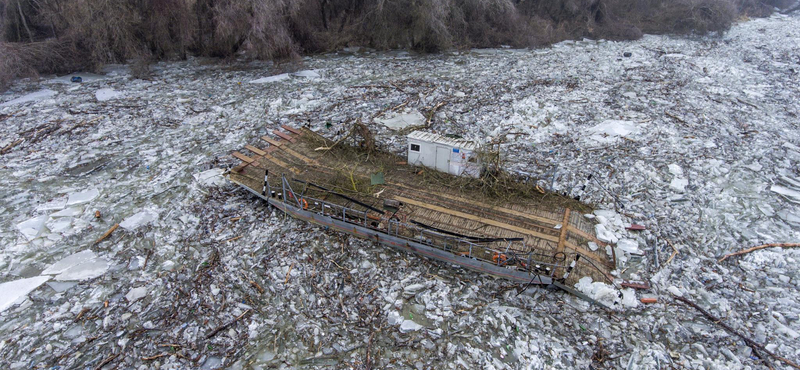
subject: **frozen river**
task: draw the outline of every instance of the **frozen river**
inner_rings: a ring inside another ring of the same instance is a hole
[[[310,57],[292,64],[250,63],[225,64],[201,59],[154,65],[152,80],[133,79],[125,66],[110,66],[101,74],[80,74],[83,83],[71,83],[69,76],[20,81],[0,97],[0,368],[49,368],[398,368],[646,368],[755,368],[765,364],[746,344],[671,296],[687,297],[776,354],[798,363],[800,322],[798,249],[768,249],[717,263],[723,254],[763,243],[800,243],[800,17],[777,16],[738,23],[724,36],[692,39],[650,35],[633,42],[574,41],[536,50],[494,49],[432,55],[362,51]],[[579,287],[611,307],[602,309],[555,290],[521,290],[509,283],[323,231],[281,215],[220,178],[221,169],[237,163],[229,154],[281,125],[308,126],[333,139],[358,119],[369,124],[382,148],[402,154],[406,139],[382,124],[397,116],[429,120],[433,131],[499,144],[508,170],[538,179],[540,186],[583,199],[598,209],[599,232],[622,248],[621,258],[638,267],[630,278],[648,280],[653,288],[639,292],[586,283]],[[658,296],[657,304],[637,303],[642,296]],[[626,231],[629,223],[645,225],[646,231]]]

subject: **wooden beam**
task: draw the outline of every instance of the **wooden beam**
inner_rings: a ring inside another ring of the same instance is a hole
[[[295,142],[295,139],[290,135],[283,132],[277,130],[273,130],[273,133],[279,137],[290,142]]]
[[[567,234],[569,227],[569,223],[570,209],[566,208],[565,210],[561,228],[561,231],[556,252],[557,253],[563,253],[565,248]]]
[[[245,149],[247,149],[256,154],[262,156],[266,154],[266,152],[262,150],[251,145],[245,145]]]
[[[241,164],[233,168],[232,167],[232,171],[236,172],[238,173],[243,171],[245,167],[246,167],[250,164],[246,163],[241,163]]]
[[[247,156],[237,151],[236,151],[232,153],[233,156],[247,163],[251,163],[255,161],[254,159]]]
[[[295,134],[300,135],[301,133],[301,131],[295,128],[291,127],[287,125],[281,125],[280,127],[286,130]]]
[[[282,144],[282,143],[270,138],[266,136],[264,136],[260,138],[265,141],[271,145],[276,147],[280,147]]]

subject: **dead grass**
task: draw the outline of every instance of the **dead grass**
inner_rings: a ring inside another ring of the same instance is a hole
[[[329,157],[325,162],[331,164],[333,171],[328,173],[317,172],[319,178],[309,180],[322,184],[327,184],[334,187],[336,191],[351,195],[371,197],[383,187],[370,185],[370,175],[377,172],[383,172],[387,182],[396,182],[420,188],[432,189],[470,199],[479,199],[483,202],[496,205],[511,204],[529,204],[546,209],[567,208],[584,212],[591,212],[590,206],[570,198],[554,193],[546,192],[518,179],[506,172],[495,170],[488,172],[479,178],[456,176],[423,167],[408,166],[405,162],[406,158],[390,153],[374,150],[369,152],[351,145],[354,140],[348,139],[337,144],[315,135],[304,135],[305,140],[309,140],[309,147],[318,148],[327,147],[332,149],[320,152]]]

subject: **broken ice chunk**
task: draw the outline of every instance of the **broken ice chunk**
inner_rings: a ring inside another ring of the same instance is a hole
[[[72,225],[72,217],[62,217],[64,218],[51,219],[46,223],[47,227],[51,232],[56,233],[62,233],[67,231],[71,229]]]
[[[633,240],[624,238],[619,240],[617,243],[617,246],[624,251],[633,254],[637,254],[641,253],[639,250],[637,242]]]
[[[54,290],[58,293],[64,292],[65,291],[77,285],[79,283],[75,282],[48,282],[47,284]]]
[[[60,281],[76,281],[95,278],[105,273],[109,266],[107,261],[101,258],[97,258],[76,265],[69,268],[65,271],[55,277],[55,280]]]
[[[62,217],[73,217],[81,215],[83,212],[83,208],[79,207],[70,207],[54,213],[49,216],[53,218]]]
[[[67,198],[62,198],[54,199],[46,203],[38,205],[36,209],[38,211],[43,211],[62,210],[66,206]]]
[[[99,191],[93,188],[82,192],[73,193],[69,195],[69,198],[66,204],[67,207],[88,202],[92,201],[99,195]]]
[[[630,288],[626,288],[628,289],[622,289],[621,292],[623,296],[622,297],[622,305],[626,307],[634,307],[638,306],[639,303],[637,299],[636,300],[636,295],[634,290]]]
[[[48,89],[44,89],[39,91],[25,95],[19,98],[8,101],[1,104],[0,103],[0,107],[4,107],[28,102],[42,100],[56,95],[55,91]]]
[[[411,110],[407,110],[402,113],[391,113],[383,118],[375,118],[373,122],[383,124],[388,128],[394,130],[400,130],[412,126],[416,126],[422,124],[426,118],[418,111],[413,109]]]
[[[284,80],[289,78],[289,74],[287,73],[282,73],[284,74],[280,74],[249,81],[249,83],[258,84],[276,82]]]
[[[590,134],[590,136],[586,138],[587,141],[599,144],[610,144],[615,142],[620,138],[626,137],[636,132],[637,129],[633,122],[618,120],[607,120],[596,126],[589,128],[586,132]]]
[[[670,186],[670,188],[677,192],[681,193],[685,192],[685,188],[688,184],[688,180],[687,179],[679,178],[674,178],[671,182],[669,186]]]
[[[423,284],[416,283],[418,284],[414,284],[404,287],[403,291],[403,295],[406,297],[410,297],[415,295],[427,287]]]
[[[96,99],[101,102],[116,99],[122,96],[122,93],[119,92],[109,88],[102,88],[104,89],[100,89],[95,92]]]
[[[415,322],[411,320],[404,320],[402,324],[400,326],[400,330],[402,333],[406,333],[414,331],[417,331],[423,328],[423,326],[418,324]]]
[[[17,226],[18,230],[25,236],[28,241],[30,241],[38,237],[41,233],[48,218],[49,217],[45,215],[41,215],[20,223]]]
[[[676,296],[680,297],[684,294],[678,288],[674,286],[671,286],[666,289],[670,292],[670,293]]]
[[[222,176],[224,170],[218,168],[214,168],[203,172],[198,173],[193,175],[194,179],[200,184],[204,186],[217,186],[225,184],[225,180]]]
[[[292,73],[291,72],[291,76],[295,77],[312,78],[319,78],[320,76],[321,75],[317,72],[320,70],[302,70],[304,71],[300,71]]]
[[[794,190],[784,186],[777,185],[773,185],[770,187],[770,191],[777,193],[786,197],[789,201],[800,202],[800,191]]]
[[[134,288],[129,291],[126,295],[126,299],[130,302],[133,302],[146,296],[148,292],[148,291],[147,287],[140,287],[138,288]]]
[[[44,275],[52,275],[59,274],[76,265],[92,260],[96,258],[96,254],[92,251],[87,249],[83,251],[73,254],[55,263],[44,270],[41,274]]]
[[[683,172],[682,168],[678,165],[673,163],[668,166],[669,172],[674,176],[678,177],[682,177],[683,176]]]
[[[599,240],[608,243],[616,243],[618,239],[614,234],[614,233],[606,229],[606,227],[602,224],[596,224],[595,227],[596,235]]]
[[[125,219],[120,223],[120,227],[129,230],[133,230],[139,227],[146,225],[150,223],[158,218],[159,213],[153,210],[147,209],[131,216]]]
[[[20,299],[52,278],[49,276],[38,276],[35,277],[11,281],[0,284],[0,312],[1,312],[15,304]]]
[[[387,321],[390,326],[393,326],[401,324],[404,320],[402,316],[396,311],[390,311],[388,315]]]

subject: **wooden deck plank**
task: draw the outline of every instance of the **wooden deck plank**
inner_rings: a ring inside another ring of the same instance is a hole
[[[251,145],[245,145],[244,147],[254,153],[258,155],[262,156],[266,154],[266,152],[262,150]]]
[[[266,141],[268,143],[273,146],[278,147],[282,146],[283,143],[280,142],[266,136],[262,136],[261,139],[262,140]]]
[[[254,159],[243,154],[237,151],[236,151],[232,153],[233,156],[245,162],[250,163],[254,162],[255,161]]]
[[[277,130],[273,130],[272,132],[279,137],[283,139],[293,143],[295,140],[292,136],[283,132]]]
[[[286,130],[295,134],[300,135],[301,133],[301,131],[295,128],[291,127],[287,125],[281,125],[280,127]]]
[[[237,172],[242,172],[244,169],[246,167],[250,164],[245,162],[237,166],[232,168],[232,171]]]

